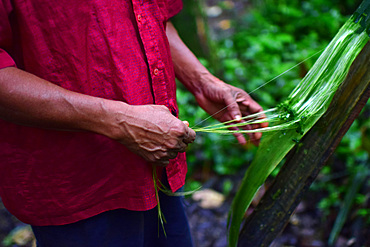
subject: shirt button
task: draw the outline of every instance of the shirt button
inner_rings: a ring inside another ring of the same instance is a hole
[[[141,22],[141,18],[142,18],[140,14],[138,15],[137,16],[137,21],[140,22]]]
[[[156,67],[153,71],[154,75],[157,76],[159,72],[159,71]]]

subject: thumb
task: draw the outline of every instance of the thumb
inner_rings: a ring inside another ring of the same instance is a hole
[[[189,127],[189,122],[187,121],[182,121],[187,127],[187,133],[183,141],[187,144],[192,143],[195,139],[196,135],[195,131],[190,128]]]

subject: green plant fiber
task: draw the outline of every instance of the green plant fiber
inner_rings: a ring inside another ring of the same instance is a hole
[[[345,78],[353,61],[368,41],[369,37],[366,31],[368,24],[360,21],[355,22],[355,14],[346,22],[326,48],[310,70],[289,96],[287,100],[276,107],[280,110],[279,118],[294,125],[294,129],[289,128],[284,130],[265,132],[258,150],[253,161],[247,171],[242,181],[242,183],[233,201],[229,215],[229,246],[234,247],[237,245],[240,227],[245,213],[258,190],[275,168],[291,149],[296,145],[296,141],[302,138],[326,111],[335,92]],[[365,13],[362,18],[368,20],[369,13]],[[364,28],[365,23],[367,27]]]

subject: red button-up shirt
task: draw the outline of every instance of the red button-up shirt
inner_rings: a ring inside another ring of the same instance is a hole
[[[15,66],[67,89],[89,95],[126,102],[133,105],[158,104],[167,106],[175,115],[177,114],[175,77],[168,43],[165,31],[166,21],[180,11],[182,7],[181,0],[19,0],[2,0],[0,4],[0,68]],[[57,225],[70,223],[87,218],[102,212],[119,208],[125,208],[131,210],[147,210],[157,206],[152,178],[152,167],[140,157],[130,152],[122,145],[104,136],[92,133],[68,132],[48,130],[21,126],[0,120],[0,195],[6,208],[22,221],[35,225]],[[169,182],[172,190],[178,190],[184,183],[186,172],[185,154],[180,154],[176,159],[172,160],[166,169]]]

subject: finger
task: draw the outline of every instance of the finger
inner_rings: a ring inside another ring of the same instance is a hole
[[[247,141],[245,137],[242,133],[233,133],[234,136],[237,140],[239,144],[244,145],[248,142]],[[233,127],[229,128],[229,130],[238,130],[240,129],[236,127]]]
[[[236,102],[238,103],[240,110],[241,111],[243,115],[241,116],[248,116],[248,115],[257,113],[263,111],[263,108],[256,102],[247,94],[247,93],[244,92],[237,94]],[[262,133],[258,132],[256,133],[252,133],[248,134],[252,143],[257,146],[259,145],[261,137],[262,137]],[[243,129],[248,130],[252,129],[263,128],[268,126],[268,125],[267,121],[263,123],[244,126]],[[261,114],[261,116],[257,118],[259,119],[263,119],[267,117],[263,114]]]
[[[177,151],[175,152],[180,153],[185,152],[188,145],[188,144],[183,141],[185,140],[181,141],[180,141],[178,145],[178,148],[173,150],[173,151]]]
[[[260,142],[261,136],[262,138],[262,133],[260,132],[256,132],[252,133],[247,133],[248,137],[249,135],[249,140],[256,146],[258,146]],[[240,127],[244,130],[251,130],[256,128],[251,125],[247,125]]]
[[[240,145],[244,145],[243,146],[247,144],[247,141],[244,135],[240,133],[235,133],[232,135],[234,135]]]
[[[166,152],[164,157],[163,157],[159,160],[162,162],[166,162],[176,158],[180,152],[177,150],[173,150]]]
[[[249,135],[249,139],[254,145],[258,146],[259,144],[260,139],[262,134],[260,133],[247,133],[248,137]],[[257,125],[248,125],[250,124],[239,127],[242,128],[244,130],[250,130],[255,129]],[[241,122],[245,122],[244,120]]]
[[[183,121],[183,122],[187,128],[185,138],[184,137],[183,142],[187,144],[192,143],[195,139],[196,135],[194,131],[193,130],[189,128],[189,122],[187,121]]]
[[[256,102],[251,98],[248,100],[246,100],[240,103],[247,107],[248,111],[249,111],[251,115],[252,114],[260,112],[264,111],[263,110],[263,108]]]
[[[158,166],[165,167],[169,165],[169,160],[165,160],[161,161],[157,161],[153,163],[154,165]]]
[[[230,115],[231,119],[240,120],[242,115],[238,104],[235,97],[230,93],[230,94],[225,95],[224,98],[225,104],[227,105],[227,109]]]
[[[248,137],[249,137],[249,141],[250,141],[254,144],[255,144],[254,139],[255,141],[254,133],[247,133]],[[241,128],[244,130],[252,130],[252,126],[250,125],[246,125]]]
[[[252,143],[257,146],[258,146],[262,137],[262,133],[260,132],[255,132],[257,133],[253,133],[253,138],[251,138]],[[264,128],[269,126],[268,122],[263,122],[261,123],[252,125],[252,129],[259,129]],[[263,114],[257,119],[266,119],[266,115],[264,114]]]
[[[249,101],[241,101],[239,104],[243,116],[247,116],[253,113],[251,112],[254,111],[254,113],[262,112],[264,110],[256,103],[257,104],[252,103],[251,105]],[[268,127],[268,122],[265,122],[261,123],[252,125],[252,129],[263,128]],[[264,114],[260,114],[257,119],[266,119],[266,115]]]
[[[250,137],[250,141],[256,146],[259,146],[260,140],[261,139],[256,137],[256,133],[251,133]]]
[[[169,159],[166,155],[162,153],[160,158],[159,159],[158,154],[154,154],[154,161],[150,162],[153,164],[157,166],[165,167],[166,166],[169,164]]]
[[[256,132],[258,133],[254,133],[254,139],[259,142],[260,138],[261,140],[262,134],[261,132]]]
[[[269,126],[269,123],[267,122],[262,122],[264,123],[260,123],[260,127],[263,128],[265,128]],[[261,117],[261,119],[266,119],[267,118],[265,114],[262,114]]]
[[[268,126],[268,124],[266,121],[265,123],[255,124],[252,125],[252,129],[260,129]],[[262,134],[261,132],[255,132],[254,134],[253,132],[254,138],[255,140],[259,142],[260,138],[261,140]],[[264,118],[262,117],[258,119]]]
[[[167,152],[167,155],[165,159],[172,160],[170,159],[175,159],[178,155],[179,152],[175,151],[171,151]]]
[[[196,138],[196,134],[194,130],[190,128],[187,127],[186,133],[184,137],[183,142],[187,144],[194,142],[195,138]]]

